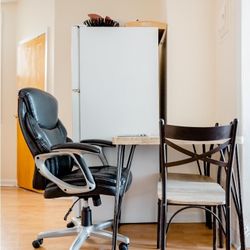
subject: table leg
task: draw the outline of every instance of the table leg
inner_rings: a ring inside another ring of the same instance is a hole
[[[238,146],[236,143],[235,158],[236,162],[235,163],[236,170],[237,171],[233,172],[232,180],[233,182],[233,186],[231,190],[232,192],[233,200],[236,210],[238,217],[239,228],[240,238],[241,250],[245,250],[246,249],[245,242],[244,228],[243,211],[241,195],[241,187],[240,182],[241,182],[240,178],[240,174],[239,165],[240,165],[239,160],[238,150]]]
[[[123,164],[123,157],[125,149],[125,147],[124,145],[120,145],[118,146],[117,161],[117,171],[116,188],[116,192],[114,208],[114,212],[113,227],[112,247],[112,250],[115,250],[116,248],[117,236],[118,231],[119,213],[119,208],[120,190],[120,185],[121,175]]]

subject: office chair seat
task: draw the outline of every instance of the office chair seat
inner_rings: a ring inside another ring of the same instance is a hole
[[[74,196],[79,197],[85,197],[99,195],[106,195],[115,196],[116,190],[116,182],[115,180],[117,171],[117,167],[111,166],[99,166],[95,167],[91,167],[90,169],[96,183],[96,188],[92,191],[84,193],[74,194]],[[77,186],[85,186],[86,184],[85,180],[83,179],[81,171],[78,169],[62,177],[60,179],[67,183],[76,185]],[[55,198],[68,196],[72,196],[71,194],[67,194],[60,189],[55,183],[51,182],[46,187],[44,194],[44,198]],[[123,192],[123,187],[126,180],[128,177],[128,182],[126,192],[132,181],[132,176],[131,172],[127,178],[127,172],[123,170],[121,180],[122,188],[121,192]]]

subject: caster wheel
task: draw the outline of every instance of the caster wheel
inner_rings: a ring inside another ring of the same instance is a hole
[[[76,225],[72,222],[68,222],[70,223],[67,223],[67,228],[72,228]]]
[[[32,243],[32,244],[34,248],[38,248],[42,245],[43,241],[43,239],[38,239],[40,240],[34,240]]]
[[[128,244],[122,242],[122,243],[119,244],[119,250],[128,250]]]

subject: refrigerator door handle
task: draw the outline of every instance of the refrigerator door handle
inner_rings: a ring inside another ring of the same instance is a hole
[[[76,93],[80,93],[80,89],[72,89],[72,91]]]

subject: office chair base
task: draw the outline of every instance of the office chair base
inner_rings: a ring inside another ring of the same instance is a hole
[[[50,231],[42,232],[38,234],[37,238],[32,244],[34,248],[39,248],[42,243],[44,238],[48,238],[59,237],[75,235],[77,234],[76,238],[69,249],[72,250],[76,250],[80,249],[80,248],[86,239],[91,235],[102,238],[108,239],[112,239],[112,235],[113,235],[111,231],[104,230],[104,229],[112,226],[113,222],[113,220],[104,221],[104,222],[88,226],[82,226],[80,220],[77,218],[73,218],[71,223],[74,223],[74,227],[55,230]],[[117,240],[121,242],[119,249],[124,250],[128,249],[129,242],[129,238],[123,235],[119,234],[117,236]]]

